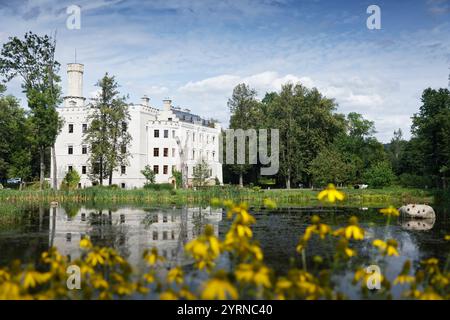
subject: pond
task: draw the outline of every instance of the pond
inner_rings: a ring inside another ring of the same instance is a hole
[[[37,262],[42,252],[53,246],[73,260],[80,256],[79,240],[88,235],[95,245],[113,247],[133,265],[136,270],[142,270],[145,266],[141,255],[145,249],[155,247],[167,260],[167,266],[182,265],[188,270],[192,269],[192,261],[184,255],[183,248],[186,243],[200,234],[207,223],[213,225],[216,235],[223,238],[231,223],[222,209],[191,207],[158,208],[135,206],[100,208],[72,205],[66,205],[52,208],[40,206],[24,207],[16,210],[14,218],[0,224],[0,267],[8,264],[16,258],[25,263]],[[422,259],[433,257],[445,261],[450,251],[450,241],[444,241],[444,236],[450,233],[450,213],[447,208],[435,208],[437,212],[436,219],[428,220],[411,220],[403,218],[394,219],[387,227],[385,218],[378,213],[378,208],[332,207],[293,207],[270,210],[250,209],[257,221],[253,228],[254,236],[260,243],[264,253],[265,262],[279,274],[286,272],[290,267],[303,265],[295,250],[299,237],[310,222],[312,215],[318,214],[324,222],[335,228],[346,224],[352,215],[357,216],[361,225],[366,231],[365,240],[357,243],[358,256],[349,263],[364,267],[374,264],[380,265],[391,280],[400,272],[404,260],[411,259],[414,270]],[[401,256],[381,259],[370,243],[376,239],[395,238],[398,242]],[[341,291],[351,298],[359,298],[359,289],[351,284],[352,274],[344,268],[333,275]],[[328,256],[333,248],[330,243],[313,240],[306,251],[307,265],[314,269],[313,255]],[[221,264],[229,266],[230,262],[222,259]],[[394,295],[399,292],[400,287],[393,290]]]

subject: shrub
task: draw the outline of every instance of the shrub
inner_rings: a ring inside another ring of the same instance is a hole
[[[80,176],[76,170],[74,168],[73,170],[69,170],[66,174],[66,175],[61,184],[61,189],[64,190],[72,190],[77,188],[80,181]]]
[[[378,162],[367,170],[363,175],[364,183],[368,183],[369,187],[376,188],[380,188],[392,185],[396,178],[389,163],[385,162]]]
[[[173,190],[173,185],[169,183],[162,183],[160,184],[146,184],[144,185],[144,189],[159,191],[168,190]]]

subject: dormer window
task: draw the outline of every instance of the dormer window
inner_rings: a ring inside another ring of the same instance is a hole
[[[69,101],[69,107],[76,107],[76,102],[74,100],[70,100],[72,101]]]

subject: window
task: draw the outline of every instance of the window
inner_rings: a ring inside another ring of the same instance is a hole
[[[124,189],[126,188],[126,184],[125,183],[121,183],[121,188]]]
[[[212,137],[212,142],[215,143],[215,136]]]
[[[69,124],[68,127],[68,131],[69,133],[73,133],[73,127],[74,129],[73,124]]]
[[[68,154],[71,155],[73,154],[73,146],[68,146]]]
[[[163,151],[163,155],[164,157],[168,157],[168,148],[164,148]]]
[[[126,132],[127,130],[127,123],[126,122],[122,122],[122,132]]]
[[[121,166],[121,174],[126,174],[126,166]]]
[[[154,130],[154,136],[155,138],[159,138],[159,130]]]
[[[86,166],[82,166],[82,174],[86,174],[87,172],[87,167]]]
[[[153,231],[153,235],[152,236],[153,240],[158,240],[158,232],[157,231]]]
[[[168,221],[168,217],[165,213],[163,216],[163,223],[167,223]]]
[[[163,231],[163,240],[168,240],[168,232],[167,231]]]
[[[195,132],[193,132],[192,139],[193,142],[195,142]]]
[[[83,145],[82,148],[82,154],[87,154],[87,146]]]
[[[82,133],[85,133],[87,130],[87,124],[82,124]]]
[[[215,153],[213,150],[212,155],[212,160],[215,160]]]
[[[73,166],[69,165],[68,167],[68,171],[71,172],[73,170]]]
[[[195,150],[192,150],[192,158],[194,161],[195,157]]]
[[[175,157],[175,148],[172,148],[172,157]]]
[[[168,167],[169,166],[165,165],[163,167],[163,174],[168,174]]]
[[[172,138],[175,138],[175,130],[172,130]]]
[[[172,121],[172,118],[168,118],[168,121]]]
[[[154,165],[153,168],[153,170],[155,174],[159,174],[159,166],[158,165]]]
[[[154,148],[153,151],[153,156],[155,157],[159,157],[159,148]]]

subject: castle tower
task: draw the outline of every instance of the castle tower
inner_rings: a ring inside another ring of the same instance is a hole
[[[67,94],[64,98],[64,107],[83,107],[85,98],[83,96],[83,79],[84,65],[77,63],[68,63],[67,66],[67,75],[68,81]]]

